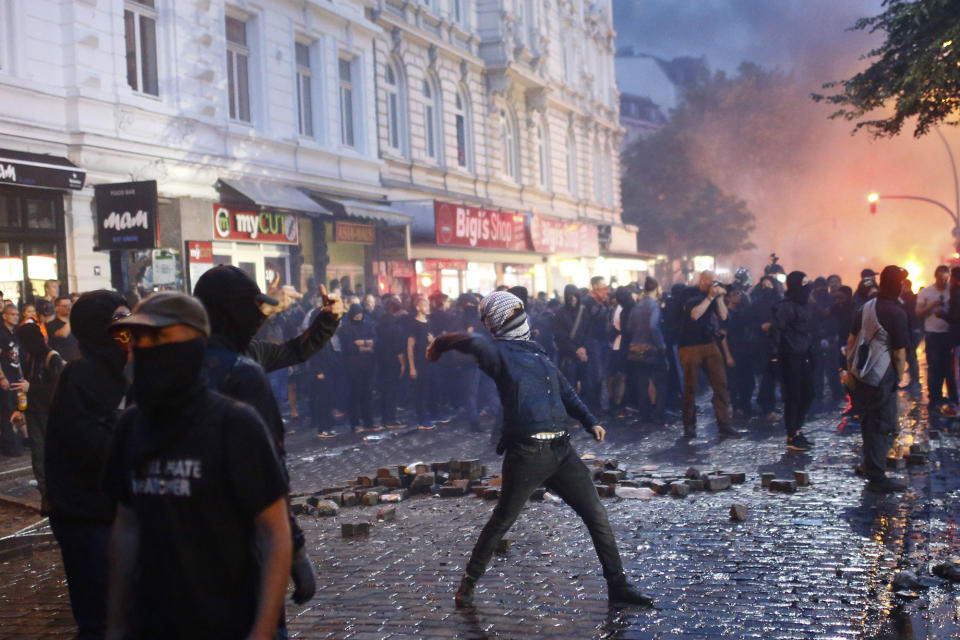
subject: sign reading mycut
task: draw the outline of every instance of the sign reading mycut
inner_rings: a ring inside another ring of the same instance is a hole
[[[157,238],[157,182],[147,181],[94,185],[95,194],[97,225],[97,250],[146,249],[155,247]]]
[[[213,211],[214,239],[221,240],[275,244],[299,244],[298,220],[295,215],[269,211],[257,211],[215,203]]]

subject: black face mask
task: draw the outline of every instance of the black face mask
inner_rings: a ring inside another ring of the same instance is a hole
[[[139,408],[148,413],[166,413],[172,410],[183,408],[190,397],[202,390],[201,369],[207,341],[201,337],[184,342],[171,343],[147,348],[134,348],[134,379],[132,387],[133,396]]]

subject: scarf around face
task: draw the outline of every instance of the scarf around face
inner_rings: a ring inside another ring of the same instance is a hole
[[[531,334],[526,314],[524,310],[522,301],[516,296],[506,291],[492,293],[484,298],[480,305],[481,318],[484,324],[496,338],[508,340],[529,340]]]

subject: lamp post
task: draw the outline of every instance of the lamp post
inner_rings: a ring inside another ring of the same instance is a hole
[[[875,192],[868,195],[867,199],[871,206],[871,213],[875,213],[877,201],[883,199],[888,200],[899,199],[923,201],[937,206],[946,211],[950,217],[953,224],[952,234],[954,238],[954,243],[960,251],[960,219],[955,211],[941,202],[927,197],[908,195],[895,195],[879,194]]]

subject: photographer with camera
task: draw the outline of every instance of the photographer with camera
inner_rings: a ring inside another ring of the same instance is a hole
[[[682,412],[685,438],[696,438],[696,397],[699,371],[703,367],[713,390],[712,402],[718,426],[719,437],[741,437],[731,425],[729,396],[724,358],[718,345],[718,338],[721,328],[720,323],[727,320],[728,311],[724,301],[725,289],[721,283],[715,281],[713,271],[703,271],[700,276],[697,288],[689,290],[681,309],[678,337],[678,353],[683,377]]]

